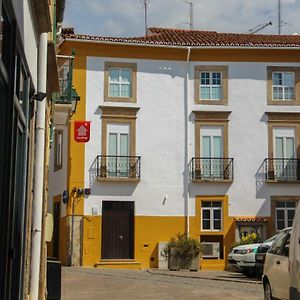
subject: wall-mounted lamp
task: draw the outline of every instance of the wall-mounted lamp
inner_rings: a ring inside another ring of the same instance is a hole
[[[168,195],[165,195],[162,203],[164,206],[166,201],[167,201],[168,197]]]
[[[42,101],[46,98],[47,94],[48,93],[38,92],[35,94],[34,93],[33,99],[38,101]]]

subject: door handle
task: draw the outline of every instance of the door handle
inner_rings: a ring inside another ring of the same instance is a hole
[[[276,261],[276,265],[277,263],[279,266],[280,262],[281,261]]]
[[[123,236],[121,234],[119,237],[120,240],[123,240]]]

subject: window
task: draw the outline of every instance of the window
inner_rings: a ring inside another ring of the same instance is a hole
[[[292,226],[292,224],[294,217],[297,204],[297,202],[293,201],[277,201],[276,204],[276,230],[278,231],[284,229],[284,228]]]
[[[127,98],[131,97],[131,89],[132,73],[131,69],[128,69],[113,68],[109,69],[109,97],[123,97]]]
[[[269,105],[300,105],[300,68],[298,67],[271,66],[267,67],[267,101]]]
[[[119,102],[136,102],[136,80],[137,82],[136,76],[137,64],[126,63],[106,62],[105,65],[104,88],[104,101]]]
[[[200,77],[201,77],[200,82],[200,99],[207,100],[221,100],[222,98],[222,76],[220,72],[201,72]]]
[[[108,168],[108,173],[106,174],[110,177],[129,177],[130,165],[130,159],[129,155],[130,151],[129,146],[129,136],[130,124],[107,124],[108,138],[108,160],[107,164]]]
[[[136,141],[136,123],[137,113],[139,109],[134,107],[100,106],[102,110],[102,118],[101,155],[97,155],[97,174],[98,180],[107,181],[140,181],[140,171],[141,157],[136,155],[135,149]]]
[[[202,158],[201,163],[202,177],[207,178],[218,178],[223,179],[223,139],[222,137],[223,127],[215,126],[201,126],[200,132],[201,136],[201,156]]]
[[[273,100],[293,100],[294,98],[294,73],[292,72],[273,72],[272,75],[272,84],[273,96]]]
[[[62,130],[56,130],[55,133],[55,143],[54,154],[55,152],[54,159],[54,171],[56,171],[62,168],[62,164],[63,146],[63,134]]]
[[[273,162],[274,172],[275,179],[292,179],[297,180],[297,160],[295,160],[296,155],[295,142],[295,128],[283,127],[273,127],[274,143],[274,158]]]
[[[215,104],[228,105],[228,66],[195,66],[195,102],[199,104]]]
[[[221,231],[222,227],[222,205],[221,201],[203,201],[201,202],[201,206],[202,214],[201,212],[202,220],[202,231]]]

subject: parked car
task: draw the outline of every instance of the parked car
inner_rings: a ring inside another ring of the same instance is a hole
[[[290,296],[289,300],[300,300],[300,205],[299,203],[294,217],[294,219],[292,229],[291,231],[290,248],[289,263],[290,261],[290,290],[289,292]]]
[[[259,277],[263,274],[263,270],[265,259],[266,254],[268,250],[273,243],[277,236],[277,234],[275,234],[275,235],[268,239],[263,242],[257,249],[257,251],[255,255],[255,267],[256,275]]]
[[[231,251],[228,256],[228,261],[229,265],[245,274],[246,275],[255,274],[255,255],[259,246],[262,244],[258,243],[254,243],[256,244],[251,244],[241,245],[234,247]]]
[[[291,227],[281,230],[278,235],[266,254],[262,279],[263,281],[264,294],[265,300],[280,299],[289,299],[289,288],[290,284],[289,267],[289,255],[290,237]]]

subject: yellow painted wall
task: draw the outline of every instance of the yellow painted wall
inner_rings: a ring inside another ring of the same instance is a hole
[[[168,242],[172,236],[179,232],[184,234],[185,228],[185,217],[163,217],[135,216],[135,257],[138,262],[141,262],[141,268],[151,267],[153,268],[158,267],[158,242]]]
[[[100,249],[101,241],[101,216],[84,216],[83,221],[83,234],[82,261],[82,265],[87,266],[94,266],[100,260],[101,252],[101,247]]]
[[[167,242],[179,232],[184,234],[185,230],[186,217],[171,217],[139,216],[135,216],[135,260],[141,264],[141,268],[154,268],[158,267],[158,242]],[[83,266],[93,266],[101,260],[101,216],[85,216],[83,224]],[[224,223],[224,231],[221,232],[224,234],[224,259],[220,260],[202,260],[201,265],[202,269],[224,269],[226,266],[226,260],[228,252],[234,240],[234,223],[233,218],[225,218]],[[200,238],[200,233],[194,229],[196,229],[199,223],[198,217],[190,217],[190,236],[193,238]],[[221,235],[220,231],[217,235]]]
[[[79,188],[84,188],[84,171],[85,149],[85,143],[79,143],[74,140],[74,121],[78,120],[82,121],[86,119],[86,99],[85,101],[86,93],[86,57],[75,54],[74,64],[73,79],[73,85],[77,92],[80,97],[80,100],[77,104],[76,112],[73,116],[69,125],[69,150],[68,173],[68,188],[70,192],[70,200],[68,204],[67,210],[67,214],[70,215],[73,201],[74,199],[76,204],[74,214],[81,216],[83,215],[84,202],[84,198],[80,197],[74,198],[75,195],[71,193],[71,192],[74,187]],[[71,53],[65,53],[69,55]]]

